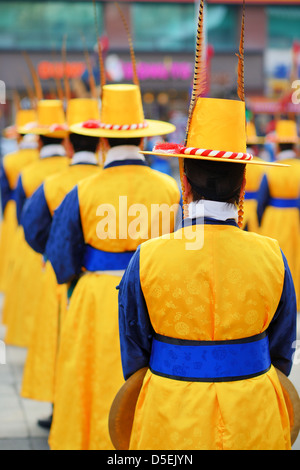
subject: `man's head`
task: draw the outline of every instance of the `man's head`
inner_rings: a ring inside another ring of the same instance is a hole
[[[95,153],[97,152],[99,145],[99,138],[97,137],[93,137],[81,135],[79,134],[71,133],[68,138],[66,143],[68,148],[67,147],[68,153],[72,155],[71,156],[75,153],[85,151]]]
[[[216,162],[192,159],[185,158],[184,163],[185,174],[183,179],[185,190],[185,195],[187,202],[197,201],[203,199],[238,204],[241,193],[245,186],[245,164],[238,163]]]
[[[107,146],[111,148],[118,146],[125,146],[123,145],[130,146],[136,146],[141,148],[142,150],[143,146],[143,138],[137,137],[139,138],[105,138],[103,139],[106,143]]]
[[[279,142],[278,147],[279,152],[288,151],[294,151],[295,149],[295,144],[293,143],[280,143]]]
[[[53,138],[48,136],[42,135],[40,135],[38,140],[38,144],[39,148],[40,149],[45,146],[50,145],[62,145],[64,141],[64,139],[58,138]]]

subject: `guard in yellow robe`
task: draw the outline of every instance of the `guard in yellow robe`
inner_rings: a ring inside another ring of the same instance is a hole
[[[5,156],[2,161],[0,167],[0,186],[1,192],[2,214],[3,218],[0,231],[0,291],[5,292],[5,287],[7,280],[9,270],[12,262],[11,257],[14,253],[13,244],[17,226],[16,210],[14,196],[19,175],[23,168],[38,158],[37,142],[33,136],[23,136],[18,133],[18,130],[25,125],[29,124],[36,121],[36,114],[34,110],[23,110],[21,109],[17,111],[15,131],[18,144],[18,150]]]
[[[6,343],[15,346],[28,347],[32,331],[34,314],[38,305],[41,286],[41,279],[40,272],[43,265],[43,257],[32,250],[25,241],[23,229],[20,224],[23,207],[26,201],[42,183],[46,177],[61,171],[69,164],[69,160],[66,156],[66,152],[62,144],[67,134],[65,126],[65,117],[62,102],[55,100],[43,100],[38,103],[37,112],[37,122],[35,126],[29,129],[28,127],[21,128],[21,133],[39,135],[39,158],[22,171],[19,178],[15,194],[18,224],[15,248],[15,261],[8,282],[3,309],[3,313],[7,321],[7,328],[5,338]]]
[[[258,192],[265,170],[262,165],[252,165],[247,168],[247,174],[245,192],[244,210],[243,229],[253,232],[259,233],[259,226],[257,214],[257,204]],[[254,154],[252,150],[252,146],[256,147],[263,144],[265,138],[257,136],[254,122],[250,121],[247,124],[247,152]],[[253,157],[259,161],[263,160],[258,156]]]
[[[53,420],[49,441],[52,450],[104,450],[113,449],[108,430],[108,414],[113,397],[123,382],[118,335],[118,296],[117,287],[124,271],[139,244],[148,238],[173,230],[175,217],[180,199],[180,191],[174,179],[150,168],[140,153],[141,139],[147,136],[165,134],[175,131],[173,125],[144,119],[140,89],[135,85],[104,85],[103,92],[101,122],[87,122],[71,127],[71,132],[102,137],[106,148],[105,164],[102,174],[80,182],[66,197],[55,213],[45,253],[53,265],[59,284],[80,277],[70,300],[68,312],[62,326],[57,368]],[[162,224],[161,215],[164,210],[168,213],[169,219],[166,224]]]
[[[42,287],[39,297],[39,305],[36,310],[33,329],[24,370],[21,393],[22,397],[54,403],[54,394],[55,372],[60,329],[67,306],[67,285],[58,285],[50,262],[45,259],[42,278]],[[21,223],[23,227],[26,241],[33,250],[44,256],[45,249],[51,226],[53,214],[68,192],[81,180],[100,173],[100,167],[97,160],[96,154],[99,144],[99,138],[82,136],[75,134],[70,134],[68,140],[69,144],[70,164],[62,171],[57,174],[47,177],[43,183],[28,200],[22,212]],[[81,121],[96,119],[101,119],[97,100],[77,98],[69,101],[67,111],[67,123],[68,127]]]
[[[260,233],[277,240],[287,259],[293,277],[299,308],[300,296],[300,161],[297,155],[296,144],[299,142],[296,123],[290,120],[280,120],[276,126],[276,138],[278,149],[276,156],[276,161],[284,162],[290,166],[283,171],[279,171],[275,168],[268,170],[261,183],[258,196],[258,217],[260,225]]]
[[[183,227],[173,234],[147,241],[141,245],[132,259],[122,279],[119,297],[121,353],[124,373],[126,379],[143,367],[148,368],[136,402],[129,450],[286,450],[291,448],[290,424],[289,416],[282,389],[274,366],[288,375],[291,368],[296,332],[296,306],[294,289],[288,266],[277,241],[241,230],[243,213],[243,195],[245,187],[245,167],[258,164],[246,150],[244,79],[242,72],[239,78],[238,100],[202,98],[197,91],[199,71],[195,75],[191,110],[185,145],[160,144],[154,148],[152,154],[167,155],[180,158],[185,214]],[[239,56],[239,70],[243,70],[243,48]],[[203,1],[200,10],[202,19]]]

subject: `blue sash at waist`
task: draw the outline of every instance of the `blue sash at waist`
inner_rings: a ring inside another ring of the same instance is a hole
[[[300,199],[291,199],[275,198],[271,198],[270,201],[270,206],[278,208],[299,208],[300,210]]]
[[[83,265],[86,270],[91,272],[100,271],[118,271],[126,269],[132,257],[135,252],[122,252],[118,253],[114,252],[107,252],[100,250],[98,250],[87,244],[85,248],[84,260]]]
[[[258,194],[258,192],[256,191],[246,191],[245,196],[245,200],[257,200]]]
[[[212,382],[221,382],[242,380],[264,374],[270,369],[271,365],[268,336],[264,333],[248,338],[238,340],[224,341],[201,341],[181,340],[159,335],[155,335],[153,342],[149,366],[153,374],[177,380],[187,381]]]

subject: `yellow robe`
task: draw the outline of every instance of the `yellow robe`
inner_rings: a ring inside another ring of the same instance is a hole
[[[287,259],[293,278],[299,307],[300,299],[300,218],[299,207],[289,207],[281,208],[270,203],[265,210],[261,223],[261,234],[278,240],[280,246]],[[300,160],[296,159],[290,159],[282,161],[291,167],[285,168],[279,173],[277,168],[269,168],[267,174],[270,196],[275,199],[284,199],[298,200],[300,197]]]
[[[4,315],[7,320],[7,329],[5,338],[5,342],[10,345],[24,347],[28,347],[32,332],[34,317],[39,304],[39,297],[41,290],[42,283],[41,270],[44,264],[43,257],[32,250],[26,243],[24,236],[23,228],[20,225],[17,230],[17,237],[15,247],[17,255],[9,280],[3,308]],[[21,175],[23,188],[28,199],[33,193],[43,182],[46,177],[61,171],[68,165],[69,161],[68,157],[49,157],[51,158],[40,159],[25,168]]]
[[[45,264],[41,292],[39,296],[39,304],[35,313],[34,324],[23,375],[21,395],[25,398],[54,403],[54,393],[56,362],[59,342],[59,333],[67,308],[67,285],[58,285],[56,279],[51,263],[48,260]],[[84,164],[70,166],[58,174],[48,177],[44,183],[44,194],[51,216],[62,201],[65,196],[78,182],[95,174],[101,171],[98,165]]]
[[[169,239],[163,237],[142,244],[140,254],[140,280],[151,323],[156,333],[179,340],[212,341],[225,341],[241,339],[260,334],[267,329],[277,309],[283,287],[285,270],[282,256],[277,242],[253,233],[245,232],[236,227],[220,225],[205,225],[203,247],[198,250],[187,250],[185,245],[189,242],[193,227],[182,229]],[[255,377],[226,382],[208,381],[191,381],[159,376],[148,370],[137,403],[130,445],[130,450],[285,450],[290,449],[290,424],[283,394],[275,369],[272,365],[270,370]],[[170,356],[168,368],[171,372],[177,357]],[[195,230],[202,232],[204,226],[198,225]],[[187,356],[184,361],[193,361]]]
[[[14,251],[14,239],[17,227],[16,211],[15,202],[12,198],[7,204],[3,216],[3,220],[1,224],[0,235],[0,291],[5,293],[6,284],[13,261]],[[28,165],[37,159],[39,154],[37,149],[22,149],[7,155],[3,159],[3,166],[9,185],[12,190],[16,189],[18,178],[21,171]],[[4,324],[6,322],[5,318],[2,318]]]
[[[263,176],[265,171],[264,167],[259,165],[248,165],[246,169],[246,181],[244,207],[243,229],[247,229],[249,231],[259,233],[260,229],[258,221],[257,212],[257,195],[261,182]],[[256,157],[253,159],[261,160]]]

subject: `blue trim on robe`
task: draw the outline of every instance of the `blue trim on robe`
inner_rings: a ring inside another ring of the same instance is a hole
[[[154,334],[140,282],[140,246],[132,259],[125,273],[119,286],[119,317],[120,339],[123,373],[126,380],[135,372],[144,367],[148,367],[151,353],[152,341]],[[288,376],[292,367],[292,358],[295,351],[297,309],[295,291],[293,281],[287,261],[283,253],[282,254],[285,270],[284,284],[280,301],[275,314],[267,330],[272,364]]]
[[[10,187],[3,163],[3,161],[1,161],[0,168],[0,181],[1,201],[2,213],[3,215],[7,204],[10,200],[14,198],[14,190]]]
[[[47,258],[51,263],[56,274],[57,280],[60,285],[71,281],[82,272],[82,268],[85,250],[85,245],[81,221],[78,194],[78,186],[75,186],[68,194],[54,213],[50,231],[45,251]]]
[[[268,180],[266,175],[264,175],[261,182],[258,192],[257,199],[257,212],[258,222],[260,226],[262,221],[262,220],[265,210],[269,204],[270,200],[270,192],[269,187]]]
[[[145,160],[129,159],[125,159],[127,160],[113,161],[105,166],[104,164],[104,170],[109,168],[121,166],[128,166],[132,165],[137,166],[145,166],[149,167],[149,166]]]
[[[23,227],[26,241],[30,245],[32,249],[41,254],[44,254],[51,227],[52,217],[45,197],[44,184],[42,184],[25,203],[22,211],[20,223]]]
[[[183,219],[181,224],[181,228],[185,227],[198,225],[202,224],[207,225],[223,225],[239,227],[235,219],[228,219],[224,221],[211,218],[207,217],[201,218],[203,217],[199,217],[195,218],[189,218]]]
[[[120,341],[123,373],[126,380],[135,372],[140,369],[149,365],[153,337],[155,333],[150,320],[146,304],[140,283],[140,245],[135,254],[131,260],[119,286],[119,321]]]
[[[20,174],[18,181],[17,186],[15,190],[15,195],[16,207],[17,219],[19,226],[21,222],[21,216],[23,208],[24,205],[27,198],[23,187],[22,181],[22,177]]]

